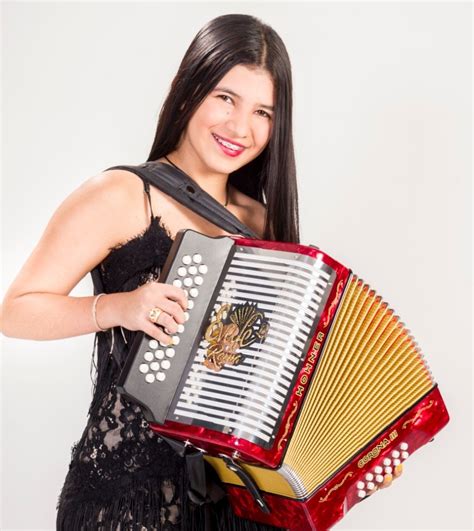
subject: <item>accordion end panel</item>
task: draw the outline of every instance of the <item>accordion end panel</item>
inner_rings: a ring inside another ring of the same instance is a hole
[[[389,485],[402,472],[406,460],[419,448],[429,442],[449,422],[449,415],[436,385],[426,396],[375,439],[356,456],[333,475],[329,480],[307,496],[299,498],[294,492],[293,488],[282,473],[282,467],[278,470],[272,470],[251,466],[242,465],[254,479],[257,485],[264,493],[264,499],[270,509],[270,514],[265,514],[258,509],[254,500],[235,474],[229,471],[220,458],[206,458],[216,470],[221,480],[225,483],[234,512],[239,516],[256,520],[264,523],[286,527],[291,531],[323,531],[331,528],[356,504]]]
[[[360,279],[352,274],[338,309],[312,379],[304,397],[304,401],[281,463],[276,471],[256,465],[242,465],[265,494],[265,499],[272,511],[268,516],[261,514],[255,505],[251,514],[252,500],[240,486],[238,479],[220,466],[218,460],[212,462],[221,478],[238,497],[233,510],[243,516],[242,508],[256,520],[282,525],[294,530],[330,528],[353,505],[391,483],[403,471],[403,463],[416,449],[430,441],[449,419],[444,403],[423,356],[413,338],[388,304]],[[291,507],[292,519],[286,520],[281,512],[281,504]]]

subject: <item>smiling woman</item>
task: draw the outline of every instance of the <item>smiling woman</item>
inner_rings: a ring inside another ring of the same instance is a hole
[[[192,116],[175,149],[163,159],[172,162],[191,176],[203,187],[212,187],[214,197],[220,198],[223,204],[228,197],[226,192],[228,176],[257,158],[268,145],[272,132],[272,113],[274,97],[274,84],[271,74],[264,68],[251,65],[236,65],[225,74],[218,86],[207,95]],[[272,102],[264,105],[260,101]]]
[[[139,406],[128,401],[117,389],[117,379],[138,330],[169,346],[173,335],[185,321],[189,304],[184,289],[157,282],[177,231],[189,228],[214,237],[226,232],[127,170],[109,169],[87,180],[62,203],[52,217],[40,241],[6,293],[2,306],[2,331],[6,336],[38,340],[66,338],[95,332],[96,380],[87,425],[73,449],[71,462],[58,503],[57,529],[66,531],[123,529],[144,530],[263,530],[271,528],[235,516],[225,498],[218,502],[219,487],[210,488],[209,497],[199,500],[192,493],[184,460],[148,426]],[[299,243],[298,204],[292,136],[292,90],[290,62],[284,44],[275,31],[252,15],[225,15],[210,21],[197,34],[185,54],[162,109],[148,161],[175,165],[188,174],[199,186],[264,239]],[[94,297],[72,297],[68,294],[88,272],[94,272]],[[124,212],[140,213],[124,217]]]

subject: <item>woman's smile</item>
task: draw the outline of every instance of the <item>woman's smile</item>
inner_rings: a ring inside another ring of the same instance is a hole
[[[214,133],[211,134],[219,147],[227,156],[235,157],[239,155],[244,151],[245,147],[231,142],[226,140],[219,136]]]

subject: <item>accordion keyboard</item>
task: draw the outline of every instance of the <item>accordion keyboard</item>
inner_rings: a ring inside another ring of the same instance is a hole
[[[165,423],[169,407],[194,345],[198,339],[202,325],[202,317],[220,281],[224,267],[234,246],[232,241],[229,237],[210,238],[191,230],[179,232],[159,280],[181,288],[188,292],[188,310],[185,314],[186,319],[185,324],[180,327],[178,333],[172,336],[173,344],[168,347],[143,332],[137,333],[118,380],[118,390],[142,405],[145,418],[151,422]]]

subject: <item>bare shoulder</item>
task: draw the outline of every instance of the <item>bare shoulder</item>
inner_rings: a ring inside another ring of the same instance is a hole
[[[102,172],[85,180],[64,199],[54,212],[35,247],[7,292],[5,298],[12,298],[27,293],[39,292],[63,294],[67,295],[80,280],[107,256],[110,249],[137,227],[144,224],[138,213],[123,214],[130,209],[130,202],[136,198],[129,195],[139,194],[140,186],[123,173]],[[135,207],[134,211],[144,210]]]
[[[241,220],[258,235],[261,240],[263,237],[265,226],[267,209],[263,204],[238,190],[234,188],[233,193],[233,201],[239,209],[241,213]]]
[[[146,201],[143,192],[143,184],[140,178],[131,172],[120,170],[110,170],[101,172],[86,179],[65,199],[54,214],[50,224],[51,232],[58,232],[57,228],[64,227],[64,235],[69,235],[72,241],[77,239],[75,235],[79,232],[88,236],[83,240],[89,242],[91,248],[95,248],[95,253],[92,258],[100,262],[109,252],[111,248],[140,232],[147,226],[147,209],[142,207]]]
[[[113,222],[117,228],[116,236],[119,241],[127,236],[126,232],[140,231],[149,220],[149,211],[148,204],[144,191],[143,181],[134,173],[126,170],[114,169],[112,170],[106,170],[89,179],[83,183],[84,192],[95,195],[105,201],[107,207],[110,214],[113,218]]]

